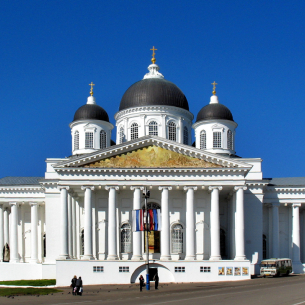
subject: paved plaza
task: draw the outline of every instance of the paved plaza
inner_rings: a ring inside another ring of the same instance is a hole
[[[70,287],[59,287],[63,292],[42,296],[26,296],[0,297],[0,305],[12,304],[25,305],[34,304],[59,305],[82,304],[125,304],[123,305],[140,304],[154,305],[161,304],[172,304],[179,305],[192,303],[193,304],[222,304],[231,305],[245,304],[249,305],[256,304],[273,304],[294,305],[305,304],[305,275],[293,275],[288,277],[270,278],[258,278],[250,280],[238,282],[196,283],[180,283],[176,284],[170,283],[160,283],[159,289],[155,291],[153,283],[150,291],[144,290],[140,293],[138,284],[122,285],[110,285],[88,286],[84,285],[84,291],[83,296],[73,296]]]

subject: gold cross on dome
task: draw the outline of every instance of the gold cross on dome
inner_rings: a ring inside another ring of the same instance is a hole
[[[211,83],[213,86],[213,92],[212,90],[213,95],[216,95],[216,87],[217,83],[214,81],[215,82]]]
[[[158,49],[155,49],[154,45],[152,49],[149,49],[153,51],[152,58],[151,60],[154,65],[156,61],[155,56],[155,51]]]
[[[91,84],[88,85],[91,86],[90,95],[93,96],[93,87],[95,84],[94,85],[92,81]]]

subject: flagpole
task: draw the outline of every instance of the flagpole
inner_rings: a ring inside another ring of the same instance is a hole
[[[150,286],[149,271],[149,249],[148,232],[148,215],[147,200],[150,196],[150,191],[147,191],[147,190],[146,186],[144,192],[145,199],[145,203],[146,219],[145,224],[146,222],[146,228],[145,232],[146,236],[146,290],[150,290]]]

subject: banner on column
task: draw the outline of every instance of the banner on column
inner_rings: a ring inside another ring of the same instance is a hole
[[[132,213],[132,230],[133,232],[140,231],[145,231],[146,229],[146,216],[147,218],[147,227],[148,231],[161,231],[161,214],[160,209],[151,209],[147,210],[147,214],[146,215],[146,210],[140,209],[142,210],[133,210]]]

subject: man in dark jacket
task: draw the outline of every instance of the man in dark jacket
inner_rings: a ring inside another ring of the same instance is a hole
[[[158,273],[156,273],[153,279],[155,282],[155,289],[158,289],[158,285],[159,281]]]
[[[73,295],[76,295],[76,290],[75,290],[77,278],[76,275],[72,278],[71,282],[72,292]]]
[[[82,295],[83,287],[83,285],[81,277],[79,277],[76,281],[76,287],[77,295]]]

